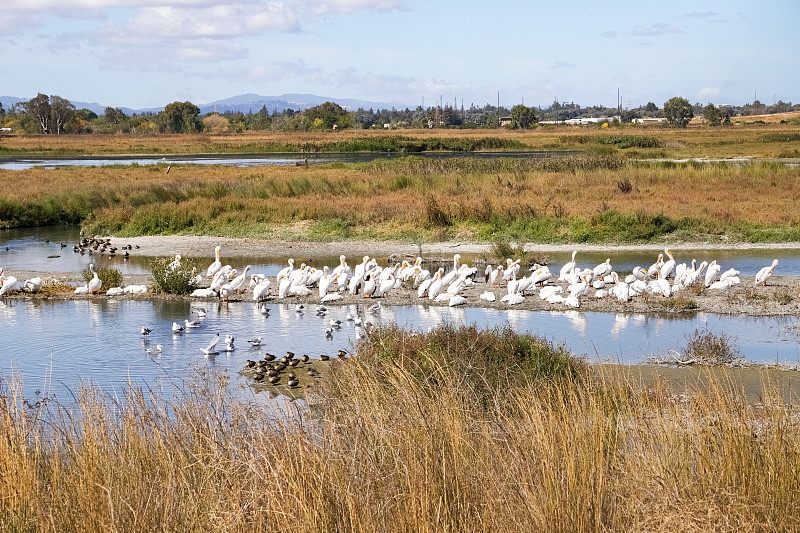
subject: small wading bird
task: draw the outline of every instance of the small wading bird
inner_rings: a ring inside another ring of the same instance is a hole
[[[152,355],[161,355],[163,346],[159,344],[154,348],[148,348],[145,350],[147,354]]]

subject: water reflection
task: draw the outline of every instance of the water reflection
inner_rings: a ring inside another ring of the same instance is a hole
[[[446,323],[457,325],[470,324],[488,328],[510,326],[515,330],[541,336],[591,360],[610,360],[637,364],[650,354],[662,354],[685,345],[686,337],[700,327],[733,338],[746,358],[760,362],[800,362],[800,345],[796,318],[734,317],[700,313],[692,317],[670,317],[636,314],[588,313],[577,311],[546,312],[429,306],[382,306],[379,311],[368,311],[369,305],[330,306],[326,313],[317,314],[317,306],[308,306],[299,313],[291,303],[267,304],[270,315],[266,316],[251,302],[206,306],[207,314],[201,321],[201,327],[173,335],[171,324],[193,318],[190,302],[178,301],[82,300],[78,301],[0,300],[3,334],[0,338],[0,375],[8,378],[13,370],[21,375],[27,395],[47,384],[63,393],[86,381],[108,390],[121,389],[128,380],[153,386],[182,379],[194,368],[214,368],[234,375],[248,358],[258,358],[265,352],[281,354],[288,350],[316,357],[343,349],[351,351],[358,335],[363,335],[364,329],[355,325],[358,319],[378,325],[396,324],[419,332]],[[215,334],[235,336],[235,351],[207,359],[201,351]],[[144,349],[161,343],[164,353],[153,358]],[[261,348],[251,349],[245,339],[262,336]],[[331,319],[342,321],[341,328],[325,335]],[[145,339],[140,331],[144,324],[154,331]],[[235,375],[234,383],[243,384],[244,380]]]

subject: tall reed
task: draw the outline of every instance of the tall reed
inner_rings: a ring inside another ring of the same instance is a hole
[[[564,359],[548,343],[503,332],[453,328],[427,335],[396,330],[376,331],[356,358],[335,362],[326,386],[311,397],[308,409],[232,399],[225,376],[196,375],[174,396],[132,387],[122,396],[110,397],[90,388],[77,393],[74,403],[26,402],[14,384],[3,384],[0,402],[0,529],[34,531],[182,530],[187,531],[599,531],[791,531],[800,520],[800,450],[797,413],[767,384],[759,407],[746,403],[734,383],[718,377],[686,396],[677,396],[661,383],[645,387],[635,379],[568,364],[576,373],[523,365],[533,351],[508,352],[532,342],[541,357]]]

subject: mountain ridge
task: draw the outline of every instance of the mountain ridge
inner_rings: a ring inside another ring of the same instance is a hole
[[[275,111],[280,112],[290,109],[301,111],[321,104],[328,101],[336,103],[348,111],[353,111],[360,108],[367,109],[404,109],[411,106],[398,102],[379,102],[348,98],[338,98],[299,93],[290,93],[274,96],[268,96],[251,93],[246,93],[202,104],[195,103],[200,109],[201,114],[206,114],[215,111],[221,113],[231,112],[256,113],[265,107],[270,114]],[[103,115],[106,107],[119,107],[126,115],[152,113],[157,113],[163,110],[165,106],[157,107],[136,109],[124,106],[106,105],[95,102],[86,102],[74,100],[69,100],[78,109],[88,109],[99,115]],[[4,95],[0,97],[3,108],[7,111],[16,103],[27,101],[34,97],[24,98]]]

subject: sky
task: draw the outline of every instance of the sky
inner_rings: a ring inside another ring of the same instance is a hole
[[[624,107],[636,107],[651,101],[661,107],[667,99],[679,95],[692,102],[741,105],[758,98],[762,103],[787,102],[800,103],[800,3],[796,0],[749,2],[738,0],[647,2],[573,0],[567,3],[511,0],[477,1],[393,0],[0,0],[0,95],[28,98],[40,92],[73,100],[140,109],[182,100],[203,104],[245,93],[268,95],[307,93],[328,97],[431,106],[441,100],[466,106],[492,104],[511,105],[548,106],[554,101],[616,107],[618,90]]]

